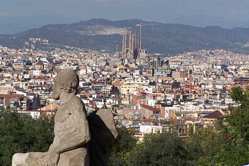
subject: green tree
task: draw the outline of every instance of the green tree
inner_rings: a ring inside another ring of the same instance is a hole
[[[125,128],[119,128],[118,131],[119,135],[116,142],[113,147],[112,150],[109,160],[109,165],[112,166],[125,166],[127,165],[128,155],[132,149],[136,147],[137,140],[136,139],[133,135],[135,133],[131,130],[129,130]]]
[[[221,133],[223,137],[223,140],[222,147],[216,156],[217,163],[221,165],[241,165],[249,162],[249,93],[247,90],[243,90],[239,87],[234,87],[231,92],[231,96],[234,101],[236,101],[239,106],[235,108],[231,108],[230,111],[231,112],[229,116],[224,119],[223,123],[225,124],[223,129]]]
[[[194,144],[190,144],[186,142],[185,142],[180,138],[174,135],[173,135],[165,133],[164,134],[160,134],[150,135],[146,136],[143,143],[138,144],[129,154],[128,159],[128,165],[131,166],[142,166],[140,165],[147,166],[189,166],[196,165],[196,162],[199,156],[195,154],[199,154],[201,149],[199,149],[199,146],[195,146]]]
[[[201,143],[204,154],[199,158],[199,165],[205,166],[208,165],[221,165],[227,166],[242,165],[249,162],[249,91],[243,90],[239,87],[232,88],[231,95],[232,99],[237,102],[238,106],[234,108],[230,108],[230,114],[223,119],[220,123],[220,128],[217,128],[216,131],[206,133],[200,133],[198,138],[195,138]]]
[[[228,118],[227,116],[226,122],[228,123],[228,126],[226,126],[226,131],[227,133],[233,141],[238,140],[240,140],[245,143],[249,143],[249,92],[236,87],[237,88],[232,89],[231,96],[239,105],[239,107],[231,109],[231,114]]]
[[[30,116],[4,111],[0,112],[0,166],[7,166],[11,165],[11,159],[13,154],[19,152],[42,151],[46,151],[51,143],[53,138],[53,127],[52,122],[44,119],[33,120]]]
[[[221,148],[223,142],[223,138],[216,130],[209,128],[205,128],[207,129],[198,129],[197,133],[187,140],[191,143],[190,144],[196,145],[193,147],[198,147],[199,151],[196,152],[195,156],[197,156],[198,164],[196,165],[203,166],[210,166],[214,165],[215,161],[215,157],[217,153]]]

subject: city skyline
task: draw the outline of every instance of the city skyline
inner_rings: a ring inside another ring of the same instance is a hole
[[[241,0],[240,2],[232,0],[213,0],[209,1],[199,0],[191,0],[187,1],[179,0],[172,1],[168,0],[158,0],[154,1],[138,0],[133,1],[129,0],[125,1],[117,0],[85,0],[81,1],[77,0],[67,1],[68,0],[40,1],[23,0],[21,1],[14,0],[1,3],[0,12],[0,34],[13,33],[20,32],[32,28],[48,24],[69,23],[96,18],[102,18],[114,20],[118,20],[135,18],[140,19],[155,21],[166,23],[176,23],[200,26],[216,25],[229,28],[236,27],[249,27],[249,21],[246,19],[249,14],[247,7],[249,6],[249,2],[245,0]]]

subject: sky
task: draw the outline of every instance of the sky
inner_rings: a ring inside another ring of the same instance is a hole
[[[249,27],[249,0],[0,0],[0,34],[4,34],[20,32],[28,29],[37,27],[48,24],[71,23],[94,18],[102,18],[114,20],[128,19],[133,18],[142,19],[150,21],[156,21],[166,23],[176,23],[200,26],[205,26],[216,25],[229,28],[236,27]]]

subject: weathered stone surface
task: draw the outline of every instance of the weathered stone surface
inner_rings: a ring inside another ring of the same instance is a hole
[[[117,133],[116,127],[114,122],[114,118],[112,113],[113,112],[107,111],[101,110],[103,111],[98,111],[97,114],[104,123],[105,125],[109,130],[112,134],[115,139],[116,139],[118,135],[118,131]]]
[[[90,164],[90,166],[107,166],[108,164],[108,158],[110,154],[112,147],[113,144],[115,140],[118,135],[113,118],[113,114],[111,112],[103,110],[99,110],[99,111],[91,113],[88,117],[89,124],[90,126],[91,136],[91,140],[89,144]]]
[[[53,98],[59,100],[63,103],[58,110],[55,116],[54,123],[55,121],[54,132],[55,135],[54,140],[49,149],[48,152],[40,153],[34,153],[34,152],[23,154],[14,154],[12,162],[12,166],[89,166],[89,160],[87,150],[87,144],[90,140],[90,135],[88,123],[86,115],[86,111],[84,105],[81,101],[76,95],[77,90],[79,82],[78,76],[74,71],[70,70],[61,70],[58,74],[55,80],[53,91]]]
[[[77,74],[72,70],[61,70],[55,79],[54,84],[52,97],[57,100],[60,100],[62,104],[56,113],[54,120],[54,134],[55,136],[53,142],[49,148],[48,152],[43,152],[18,153],[13,156],[12,162],[12,166],[90,166],[107,166],[107,158],[111,148],[118,134],[114,122],[112,113],[107,111],[101,110],[91,113],[87,118],[85,107],[81,100],[76,95],[79,82]],[[91,132],[91,142],[90,139],[90,130]]]

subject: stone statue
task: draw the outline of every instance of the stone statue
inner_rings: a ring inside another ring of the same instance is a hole
[[[90,142],[88,146],[88,150],[90,155],[90,166],[108,166],[108,161],[110,153],[111,153],[112,147],[118,135],[118,133],[115,126],[113,115],[110,111],[100,110],[98,110],[98,111],[90,113],[88,117],[89,125],[90,126],[91,138]]]
[[[88,142],[90,141],[90,132],[87,117],[86,111],[84,105],[81,101],[76,95],[79,82],[78,76],[73,70],[67,69],[59,72],[55,79],[53,90],[53,99],[60,100],[62,104],[56,113],[54,121],[54,134],[55,136],[53,142],[49,148],[48,152],[44,152],[18,153],[13,156],[12,161],[12,166],[89,166],[89,159],[87,151]]]

